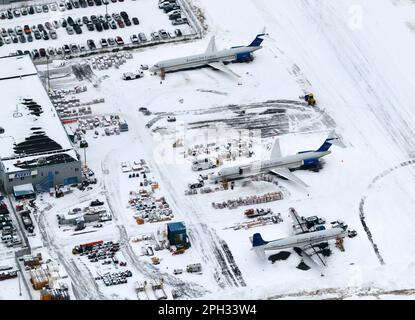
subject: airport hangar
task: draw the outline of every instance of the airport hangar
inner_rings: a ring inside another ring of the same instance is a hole
[[[0,57],[0,91],[1,95],[0,112],[0,184],[3,190],[10,194],[15,187],[30,186],[36,191],[47,191],[57,185],[66,185],[81,182],[82,178],[82,166],[79,154],[75,151],[40,79],[29,55]]]

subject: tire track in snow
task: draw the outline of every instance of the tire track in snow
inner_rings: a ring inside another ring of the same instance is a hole
[[[359,213],[361,222],[364,229],[368,237],[368,238],[371,243],[375,253],[381,265],[386,264],[381,254],[377,245],[374,240],[373,236],[366,222],[366,217],[364,209],[366,198],[367,200],[367,195],[362,197],[359,206]],[[368,187],[368,190],[370,190],[382,179],[389,175],[395,171],[415,164],[415,160],[408,160],[382,172],[382,173],[376,176],[372,181]]]
[[[117,163],[113,163],[111,167],[111,155],[117,153],[115,149],[111,149],[107,154],[101,163],[101,169],[103,174],[104,186],[104,193],[109,207],[113,216],[116,226],[119,231],[121,249],[124,255],[138,272],[151,279],[163,279],[165,283],[169,285],[174,289],[180,292],[184,296],[191,298],[197,298],[202,296],[208,291],[196,283],[190,282],[185,282],[180,279],[169,274],[161,271],[153,265],[138,258],[134,252],[129,241],[130,238],[126,229],[123,223],[125,216],[116,209],[124,207],[120,202],[121,197],[119,188],[116,182],[116,178],[118,178]],[[112,171],[112,175],[116,174],[116,176],[109,176]]]
[[[55,243],[54,237],[47,232],[48,227],[45,221],[44,212],[46,210],[41,210],[38,217],[38,225],[40,230],[43,243],[46,248],[53,251],[56,255],[59,261],[61,262],[72,281],[72,286],[75,297],[79,300],[94,300],[98,299],[103,300],[107,299],[104,294],[100,291],[96,282],[89,270],[81,270],[73,258],[68,258],[66,253],[61,251],[62,247]]]

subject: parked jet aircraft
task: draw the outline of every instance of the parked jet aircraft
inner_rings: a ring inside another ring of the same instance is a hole
[[[289,208],[290,214],[293,221],[293,226],[294,236],[268,241],[263,240],[260,233],[255,233],[250,239],[252,243],[252,249],[256,251],[259,256],[265,257],[265,251],[270,250],[279,250],[291,248],[296,248],[302,257],[320,265],[326,266],[325,258],[320,255],[321,249],[319,245],[338,238],[343,238],[348,234],[347,225],[339,221],[331,229],[326,229],[320,224],[317,217],[313,217],[307,219],[298,216],[298,215],[294,208]],[[318,263],[310,257],[315,254],[318,258]]]
[[[234,61],[241,62],[252,61],[253,57],[253,52],[262,48],[261,44],[265,33],[260,33],[256,37],[249,46],[239,46],[228,49],[221,50],[217,50],[214,35],[211,39],[205,53],[188,56],[174,59],[166,60],[158,62],[148,70],[153,73],[160,74],[168,72],[176,71],[195,68],[209,66],[213,68],[224,72],[233,76],[240,77],[240,76],[224,65],[226,63]]]
[[[272,151],[270,160],[252,162],[246,165],[239,165],[237,166],[224,168],[218,171],[217,174],[210,174],[209,179],[216,182],[222,179],[233,180],[247,177],[261,173],[269,172],[290,180],[303,186],[308,188],[308,185],[288,170],[306,165],[318,164],[320,158],[332,152],[328,149],[334,144],[345,147],[333,130],[318,150],[312,151],[306,151],[300,152],[294,155],[282,156],[278,138],[276,141]]]

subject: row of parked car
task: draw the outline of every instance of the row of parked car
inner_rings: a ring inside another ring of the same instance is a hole
[[[173,25],[175,25],[188,24],[188,20],[186,17],[182,16],[182,11],[180,6],[177,2],[177,0],[159,0],[159,8],[161,9],[168,15],[169,19]]]
[[[36,13],[42,13],[42,12],[46,13],[50,11],[57,11],[57,6],[54,2],[53,4],[35,5],[33,5],[26,7],[12,9],[8,9],[3,11],[0,11],[0,20],[17,18],[23,16],[32,15]]]
[[[46,40],[53,39],[57,39],[57,34],[55,30],[61,27],[66,28],[67,34],[81,34],[82,32],[81,26],[86,25],[89,31],[99,31],[111,29],[124,28],[125,26],[138,25],[139,21],[138,18],[134,17],[130,20],[128,15],[124,10],[120,13],[117,13],[101,15],[92,15],[89,17],[85,16],[81,18],[75,19],[71,17],[63,18],[42,24],[35,25],[31,26],[27,25],[7,29],[3,28],[0,31],[0,46],[12,43],[22,43],[31,42],[35,39],[39,40],[42,39]]]
[[[23,16],[32,15],[36,13],[47,13],[50,11],[62,11],[71,10],[74,8],[85,8],[89,6],[95,6],[107,5],[111,2],[114,3],[118,1],[122,2],[125,0],[66,0],[58,3],[31,5],[26,7],[11,9],[0,11],[0,20],[17,18]]]
[[[96,30],[100,32],[104,30],[122,28],[126,26],[139,25],[139,21],[137,17],[133,17],[131,20],[126,12],[122,11],[121,13],[116,13],[101,15],[91,15],[90,17],[84,16],[82,18],[74,19],[71,17],[66,18],[61,18],[59,22],[62,27],[66,28],[67,33],[70,35],[75,33],[80,34],[83,32],[81,27],[85,25],[90,32]]]
[[[31,26],[25,25],[24,27],[18,26],[14,28],[7,28],[9,29],[1,28],[0,31],[0,47],[4,44],[33,42],[34,39],[39,40],[41,39],[46,40],[53,39],[53,40],[58,38],[56,31],[53,28],[51,24],[48,21],[45,25],[41,24]]]
[[[118,36],[114,38],[104,38],[100,39],[98,43],[91,39],[87,40],[86,45],[82,44],[79,45],[74,43],[70,44],[65,44],[61,47],[54,47],[35,49],[31,51],[27,50],[26,51],[18,50],[16,51],[15,55],[22,55],[26,54],[30,55],[32,59],[36,59],[41,58],[48,56],[52,57],[55,56],[61,56],[85,52],[89,50],[94,50],[98,48],[108,48],[120,46],[126,44],[121,36]],[[179,37],[181,37],[183,32],[179,29],[175,29],[174,33],[168,33],[164,30],[160,30],[158,33],[154,32],[152,34],[152,39],[157,40],[163,37],[163,39]],[[139,34],[134,34],[130,37],[131,43],[135,44],[146,43],[148,40],[144,33],[137,33]],[[157,33],[157,38],[154,37]]]

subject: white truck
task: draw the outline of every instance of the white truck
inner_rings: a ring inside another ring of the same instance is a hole
[[[144,73],[140,70],[136,72],[131,72],[123,73],[122,79],[125,80],[131,80],[141,78],[144,76]]]
[[[209,158],[204,158],[200,159],[197,159],[193,160],[192,165],[191,167],[193,171],[198,171],[207,170],[212,168],[216,168],[216,162]]]

